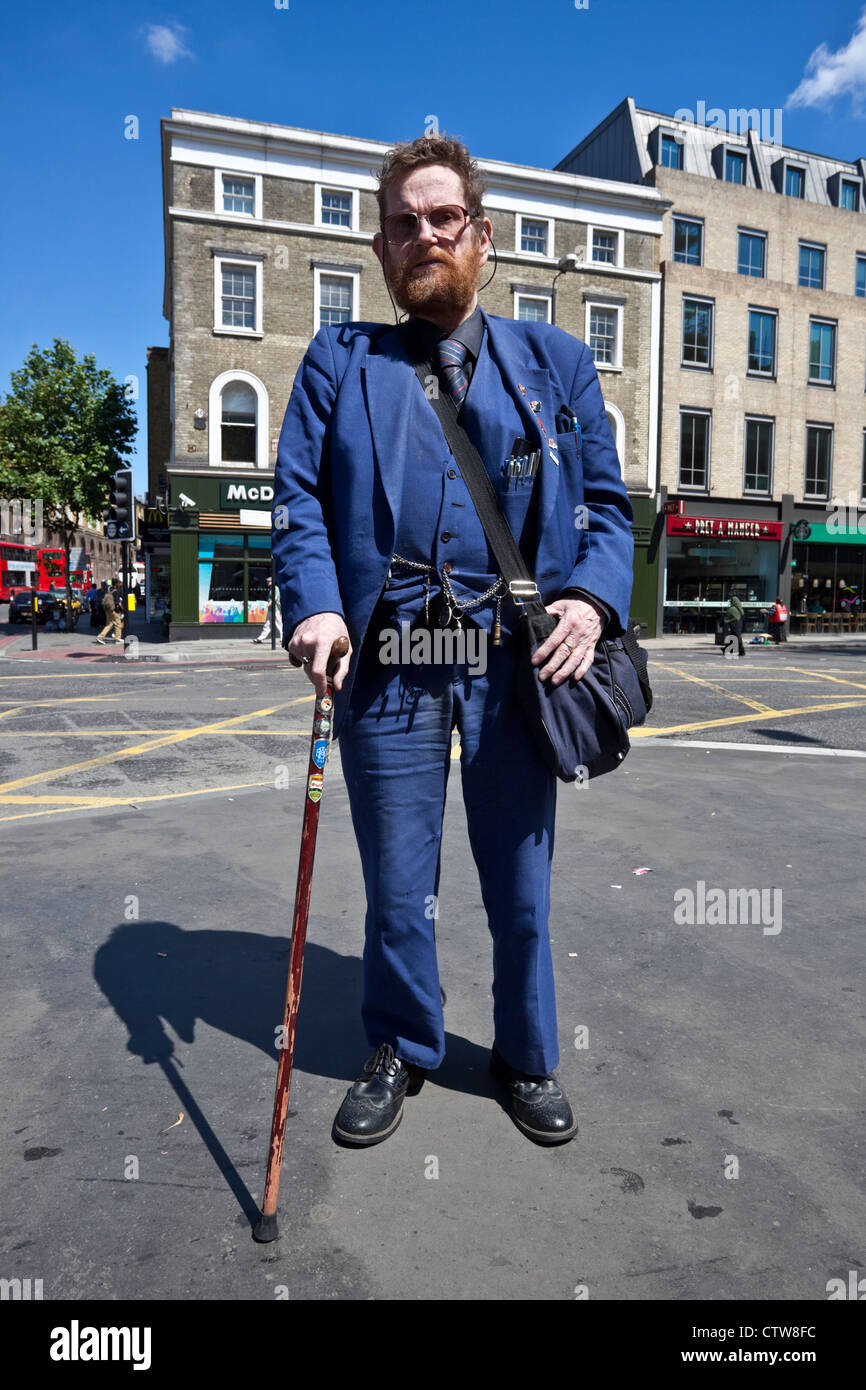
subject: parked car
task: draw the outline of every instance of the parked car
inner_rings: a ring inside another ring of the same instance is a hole
[[[70,619],[67,624],[65,592],[57,590],[53,592],[37,592],[37,624],[55,624],[63,630],[75,629],[82,610],[81,600],[73,593]],[[8,623],[32,623],[32,597],[34,592],[31,588],[18,592],[9,603]]]

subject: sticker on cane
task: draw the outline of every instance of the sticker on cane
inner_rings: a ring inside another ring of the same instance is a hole
[[[323,782],[323,778],[321,774],[310,774],[308,781],[308,796],[309,800],[315,803],[319,801],[322,795]]]
[[[322,713],[327,714],[332,708],[333,702],[330,697],[324,696],[318,703],[318,708]]]
[[[314,733],[318,736],[326,736],[331,726],[329,720],[324,718],[317,718],[314,722]]]
[[[312,758],[317,767],[322,768],[326,762],[328,745],[327,739],[318,739],[314,742],[312,752]]]

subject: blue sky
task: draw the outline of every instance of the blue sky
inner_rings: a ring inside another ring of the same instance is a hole
[[[33,342],[44,348],[60,335],[122,379],[133,373],[141,379],[136,490],[146,486],[146,345],[168,343],[168,326],[162,315],[162,229],[159,121],[175,106],[389,141],[413,138],[432,113],[443,131],[461,136],[475,155],[550,167],[627,94],[644,106],[671,113],[682,107],[784,108],[783,141],[801,148],[852,160],[866,153],[866,3],[759,3],[695,6],[667,0],[591,0],[579,10],[573,0],[463,0],[462,6],[328,0],[289,0],[286,9],[269,0],[211,0],[206,4],[45,3],[6,10],[0,70],[3,265],[6,270],[0,331],[0,394]],[[124,120],[138,116],[139,140],[124,139]]]

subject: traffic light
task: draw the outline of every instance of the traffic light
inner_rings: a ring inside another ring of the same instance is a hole
[[[102,513],[105,524],[105,534],[108,539],[123,540],[135,540],[135,512],[133,490],[133,470],[129,468],[116,470],[109,491],[108,505]]]

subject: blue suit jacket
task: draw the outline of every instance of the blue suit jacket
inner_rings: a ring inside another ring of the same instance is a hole
[[[364,633],[385,584],[397,530],[404,469],[411,458],[418,411],[434,413],[396,331],[381,324],[354,322],[319,329],[298,369],[280,435],[275,478],[272,542],[277,582],[281,592],[285,645],[301,619],[326,610],[343,614],[354,650],[348,676],[334,702],[335,736],[350,695]],[[534,577],[545,604],[553,602],[568,587],[580,587],[604,601],[624,629],[627,622],[633,571],[632,509],[623,482],[592,356],[586,345],[555,326],[489,315],[482,310],[488,332],[487,344],[525,424],[525,438],[538,441],[543,457],[534,486],[540,489]],[[582,426],[582,448],[574,432],[556,434],[558,450],[550,452],[538,421],[554,431],[556,413],[567,403]],[[537,414],[530,407],[531,399],[542,404]]]

